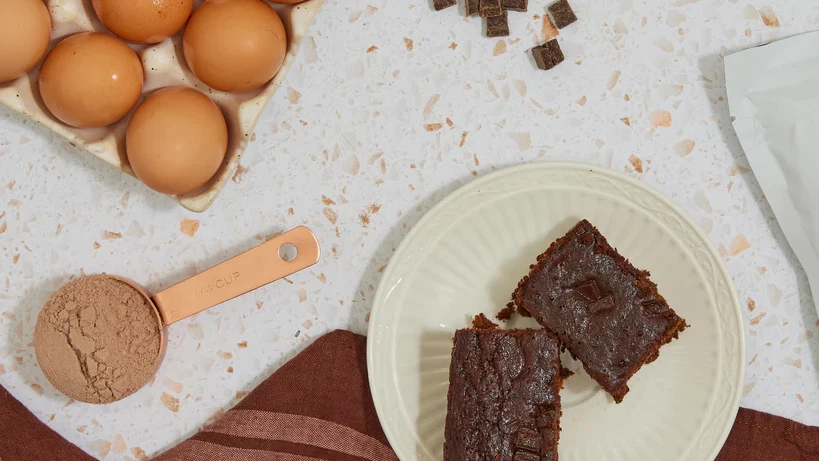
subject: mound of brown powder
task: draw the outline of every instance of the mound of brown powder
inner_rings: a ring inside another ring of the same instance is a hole
[[[160,358],[161,337],[159,321],[153,308],[137,290],[125,283],[103,275],[80,278],[64,286],[50,298],[40,313],[36,326],[34,342],[38,362],[49,381],[59,390],[73,399],[91,403],[109,403],[123,398],[135,392],[151,379]]]

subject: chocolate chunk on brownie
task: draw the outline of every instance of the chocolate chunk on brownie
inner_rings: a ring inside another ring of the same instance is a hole
[[[568,1],[569,0],[559,0],[559,1],[549,6],[548,10],[554,18],[554,24],[558,29],[562,29],[578,20],[578,19]]]
[[[550,70],[565,60],[564,56],[557,39],[553,39],[540,46],[533,48],[532,52],[538,68],[544,70]]]
[[[457,0],[433,0],[433,6],[436,11],[439,11],[448,8],[457,4]]]
[[[501,0],[502,8],[505,10],[525,12],[528,10],[528,0]]]
[[[620,403],[628,391],[628,381],[642,366],[656,359],[660,348],[674,339],[687,327],[686,322],[671,309],[645,271],[638,270],[614,249],[593,225],[584,219],[565,235],[553,243],[546,252],[539,256],[529,275],[521,281],[514,295],[516,304],[528,310],[539,323],[557,335],[565,348],[582,363],[587,373]]]
[[[465,0],[465,10],[467,16],[478,15],[480,14],[480,0]]]
[[[445,430],[444,461],[544,461],[557,461],[560,416],[561,411],[559,391],[562,384],[559,344],[556,337],[546,330],[486,330],[464,329],[456,332],[453,346]]]
[[[500,15],[491,17],[485,17],[486,27],[486,37],[495,37],[508,36],[510,33],[508,21],[508,13],[504,10]]]
[[[501,15],[503,13],[503,9],[501,4],[501,0],[480,0],[480,16],[487,17],[493,17]]]

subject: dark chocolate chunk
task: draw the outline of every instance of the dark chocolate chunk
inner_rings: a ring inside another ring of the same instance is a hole
[[[598,314],[614,309],[615,305],[614,296],[609,295],[594,302],[588,305],[587,309],[590,315],[594,315]]]
[[[513,461],[540,461],[541,459],[539,455],[531,452],[525,451],[518,451],[514,453]]]
[[[547,8],[553,17],[555,26],[559,29],[561,29],[577,21],[578,19],[568,1],[569,0],[560,0]]]
[[[534,58],[538,67],[543,70],[548,70],[553,68],[565,60],[564,56],[556,39],[553,40],[533,49]]]
[[[507,36],[510,34],[508,20],[508,14],[505,10],[500,15],[492,17],[485,17],[486,27],[486,37],[496,37]]]
[[[647,300],[642,302],[642,307],[645,313],[649,315],[662,315],[666,313],[669,308],[663,305],[660,301],[656,300]]]
[[[503,10],[526,12],[528,9],[528,0],[501,0]]]
[[[535,453],[539,453],[542,445],[542,435],[537,431],[523,427],[519,430],[515,440],[515,448],[519,450],[523,450]]]
[[[551,427],[558,418],[557,411],[553,409],[548,409],[540,412],[536,419],[536,426],[540,429],[547,427]]]
[[[465,8],[467,16],[478,15],[480,14],[480,0],[465,0]]]
[[[590,280],[577,285],[572,289],[582,296],[588,301],[592,302],[597,301],[600,297],[599,290],[597,284],[595,280]]]
[[[503,9],[501,4],[501,0],[480,0],[480,16],[487,17],[493,17],[501,15],[503,13]]]
[[[438,11],[448,8],[457,4],[457,0],[433,0],[433,5],[435,10]]]

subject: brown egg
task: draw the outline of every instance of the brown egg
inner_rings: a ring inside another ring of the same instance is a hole
[[[144,78],[141,62],[135,52],[119,39],[107,34],[86,32],[70,36],[58,44],[46,57],[41,68],[39,80],[39,90],[44,103],[54,116],[66,124],[80,128],[104,127],[118,121],[128,113],[140,97]]]
[[[219,169],[225,157],[228,140],[227,125],[221,110],[205,95],[193,89],[181,87],[169,87],[158,90],[139,105],[129,123],[126,134],[126,151],[129,162],[136,176],[152,189],[166,194],[181,195],[192,191],[206,184]]]
[[[228,92],[246,92],[260,87],[272,79],[281,67],[287,52],[287,37],[285,28],[276,11],[262,0],[208,0],[194,12],[185,30],[183,43],[185,59],[193,72],[201,81],[215,89]]]
[[[134,42],[145,43],[157,43],[174,35],[182,29],[191,14],[193,7],[193,0],[92,0],[93,7],[98,17],[109,30],[121,38]]]
[[[10,81],[20,77],[33,68],[46,52],[50,40],[51,28],[51,22],[48,10],[42,0],[0,0],[0,56],[0,83]]]

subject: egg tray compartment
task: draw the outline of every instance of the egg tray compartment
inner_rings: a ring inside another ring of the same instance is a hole
[[[141,45],[127,42],[137,53],[142,61],[145,77],[141,101],[156,89],[169,86],[183,86],[195,88],[209,96],[222,110],[228,126],[229,140],[224,162],[214,177],[202,188],[182,196],[171,196],[184,207],[195,212],[203,212],[211,205],[221,190],[234,174],[257,122],[269,101],[280,86],[297,55],[304,37],[325,0],[308,0],[297,5],[282,5],[269,3],[279,14],[287,30],[288,40],[287,54],[280,70],[274,78],[260,89],[240,94],[224,93],[211,88],[198,80],[186,65],[182,49],[182,33],[155,45]],[[125,132],[133,110],[123,119],[107,127],[92,129],[77,129],[64,124],[50,114],[39,95],[38,80],[41,61],[32,71],[17,80],[0,85],[0,103],[51,129],[74,145],[128,174],[134,175],[128,163],[125,148]],[[47,0],[52,22],[52,38],[49,51],[61,40],[76,33],[89,31],[108,32],[95,15],[90,0]],[[204,0],[196,0],[195,7],[199,6]]]

